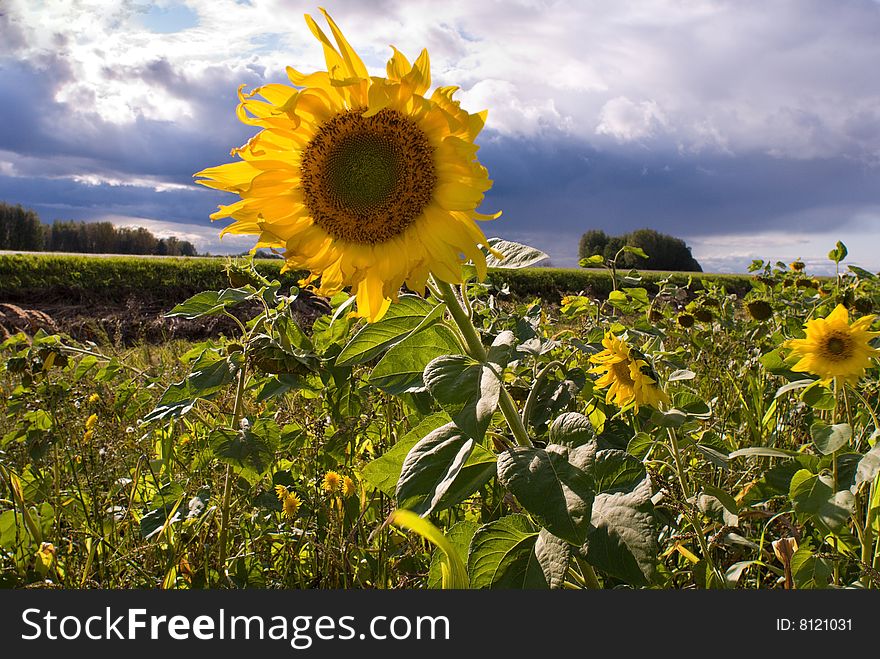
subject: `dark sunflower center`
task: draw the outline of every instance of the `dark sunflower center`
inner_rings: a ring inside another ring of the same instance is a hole
[[[826,338],[822,346],[823,357],[835,361],[840,361],[849,358],[852,354],[852,341],[848,336],[840,332],[835,332]]]
[[[324,123],[304,151],[302,162],[302,184],[305,202],[315,222],[336,239],[369,244],[381,243],[401,234],[424,210],[432,198],[436,182],[433,151],[424,132],[412,121],[395,110],[385,109],[365,119],[362,108],[341,113]]]
[[[635,383],[631,376],[629,366],[629,362],[625,361],[623,362],[616,362],[611,365],[611,369],[613,376],[621,385],[631,388]]]

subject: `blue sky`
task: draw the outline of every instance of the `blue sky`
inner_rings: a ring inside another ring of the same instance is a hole
[[[505,214],[483,228],[487,234],[528,242],[547,251],[556,265],[575,266],[577,238],[590,227],[616,233],[647,226],[685,238],[706,271],[743,271],[753,258],[803,259],[820,269],[836,239],[848,244],[851,262],[880,271],[880,4],[874,0],[520,0],[516,1],[340,0],[325,3],[374,74],[382,76],[392,43],[413,59],[424,46],[430,50],[434,85],[460,85],[459,99],[470,111],[490,110],[479,154],[495,182],[482,208]],[[317,13],[317,5],[281,0],[118,0],[2,0],[0,12],[0,200],[36,208],[46,223],[56,219],[106,220],[188,238],[212,253],[243,251],[253,239],[219,236],[207,215],[233,198],[192,184],[192,172],[229,160],[229,149],[246,141],[252,131],[235,120],[236,87],[286,81],[285,65],[305,71],[323,69],[321,50],[302,20],[303,13]]]

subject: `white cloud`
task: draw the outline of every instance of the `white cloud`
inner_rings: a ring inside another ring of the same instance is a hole
[[[666,118],[656,102],[651,100],[636,103],[625,97],[621,96],[610,100],[604,104],[599,114],[599,122],[595,129],[597,134],[610,136],[621,142],[640,140],[651,136],[666,124]]]
[[[173,236],[181,240],[186,240],[192,243],[200,253],[223,254],[237,254],[250,250],[255,242],[254,236],[232,235],[228,234],[220,238],[222,225],[209,226],[165,221],[142,217],[109,214],[94,218],[97,221],[110,222],[118,227],[144,227],[160,238],[167,238]]]

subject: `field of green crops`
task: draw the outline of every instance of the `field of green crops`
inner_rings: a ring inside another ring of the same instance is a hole
[[[880,277],[846,264],[844,251],[835,252],[840,276],[820,279],[784,264],[756,264],[752,276],[623,273],[613,280],[604,270],[501,269],[457,289],[437,283],[426,297],[406,293],[373,325],[353,317],[350,297],[341,292],[307,317],[296,310],[298,275],[278,275],[279,261],[239,262],[227,273],[221,260],[0,256],[0,302],[24,307],[48,300],[86,306],[148,295],[172,317],[201,324],[223,317],[226,329],[205,340],[127,343],[77,340],[63,332],[7,329],[0,351],[0,582],[4,587],[131,588],[281,587],[296,588],[644,588],[669,589],[880,588],[880,448],[877,444],[880,377],[873,355],[874,334],[847,334],[849,327],[876,327],[871,315],[880,309]],[[867,367],[853,377],[830,377],[800,369],[793,339],[804,338],[805,322],[827,318],[840,307],[849,315],[841,337],[866,354]],[[612,336],[624,346],[628,372],[600,366]],[[608,377],[620,386],[644,382],[642,393],[609,395]]]

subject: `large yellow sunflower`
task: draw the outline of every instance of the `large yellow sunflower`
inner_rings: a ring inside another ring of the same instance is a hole
[[[869,341],[880,334],[868,330],[875,319],[874,315],[865,316],[850,324],[848,310],[841,303],[825,318],[818,318],[806,321],[805,329],[806,337],[802,339],[793,339],[786,342],[785,346],[801,359],[791,369],[797,372],[807,372],[819,376],[823,382],[838,378],[846,382],[856,383],[871,362],[871,358],[880,355],[880,351],[870,346]]]
[[[308,269],[319,282],[319,292],[330,295],[349,285],[356,291],[358,314],[373,322],[382,316],[404,282],[413,290],[424,291],[428,274],[452,284],[461,281],[461,262],[471,259],[483,279],[487,263],[479,245],[489,246],[475,220],[494,219],[475,212],[491,184],[486,169],[477,161],[474,140],[485,123],[486,111],[469,115],[453,97],[456,87],[438,87],[429,98],[424,96],[431,84],[428,52],[424,50],[412,65],[395,47],[387,66],[387,78],[372,77],[330,16],[322,9],[335,41],[335,46],[310,16],[304,18],[323,48],[328,70],[305,75],[289,67],[287,73],[294,86],[270,83],[246,93],[239,89],[238,119],[261,129],[247,144],[231,152],[242,160],[197,172],[198,184],[238,194],[241,199],[211,215],[211,219],[234,218],[222,233],[259,235],[256,246],[283,249],[287,269]]]
[[[646,360],[642,358],[623,340],[607,331],[602,343],[604,349],[589,358],[592,363],[597,364],[590,372],[602,375],[595,383],[598,388],[607,388],[606,403],[614,402],[618,407],[625,408],[631,405],[637,413],[640,405],[647,405],[657,408],[663,403],[669,404],[669,399],[663,390],[659,388],[653,370]]]

